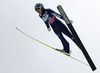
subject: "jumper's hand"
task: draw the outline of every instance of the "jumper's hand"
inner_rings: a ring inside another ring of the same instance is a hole
[[[51,28],[47,28],[48,31],[51,31]]]
[[[73,20],[70,20],[71,24],[73,24]]]

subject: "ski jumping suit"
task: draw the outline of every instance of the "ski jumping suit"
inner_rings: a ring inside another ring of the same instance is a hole
[[[58,36],[61,41],[63,45],[63,48],[68,54],[70,50],[69,46],[69,43],[67,41],[63,36],[62,33],[63,33],[69,37],[69,38],[73,40],[73,36],[72,35],[69,31],[67,27],[59,20],[56,18],[56,16],[62,19],[63,19],[63,17],[57,13],[50,9],[47,9],[43,10],[42,14],[39,14],[40,18],[44,21],[48,29],[49,28],[51,27],[48,25],[52,25],[50,26],[54,29],[53,30],[57,36]]]

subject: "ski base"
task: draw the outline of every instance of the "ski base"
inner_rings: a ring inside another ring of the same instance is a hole
[[[57,8],[60,13],[64,19],[65,22],[69,29],[73,35],[76,41],[77,45],[81,50],[86,59],[90,66],[93,71],[96,70],[96,67],[93,62],[91,58],[85,48],[79,37],[71,23],[68,17],[60,4],[59,6],[58,4]]]

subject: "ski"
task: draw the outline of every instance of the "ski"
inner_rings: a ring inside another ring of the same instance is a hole
[[[57,8],[60,13],[63,17],[66,24],[73,35],[77,43],[79,48],[80,48],[84,55],[90,66],[93,71],[96,70],[96,67],[90,57],[84,46],[81,41],[75,30],[70,21],[66,14],[61,5],[58,5]]]
[[[59,52],[75,60],[87,66],[89,66],[89,65],[73,57],[68,55],[65,53],[60,51],[55,48],[44,43],[30,36],[22,31],[16,27],[17,30],[23,34],[36,41],[46,46]]]

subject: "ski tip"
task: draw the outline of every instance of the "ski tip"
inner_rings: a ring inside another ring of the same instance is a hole
[[[56,7],[60,6],[62,5],[59,5]]]
[[[61,5],[58,5],[57,8],[61,7]]]
[[[15,28],[17,29],[16,25]]]
[[[18,30],[19,30],[16,26],[14,27]]]
[[[15,28],[19,31],[21,30],[17,29],[19,28],[15,26]]]

